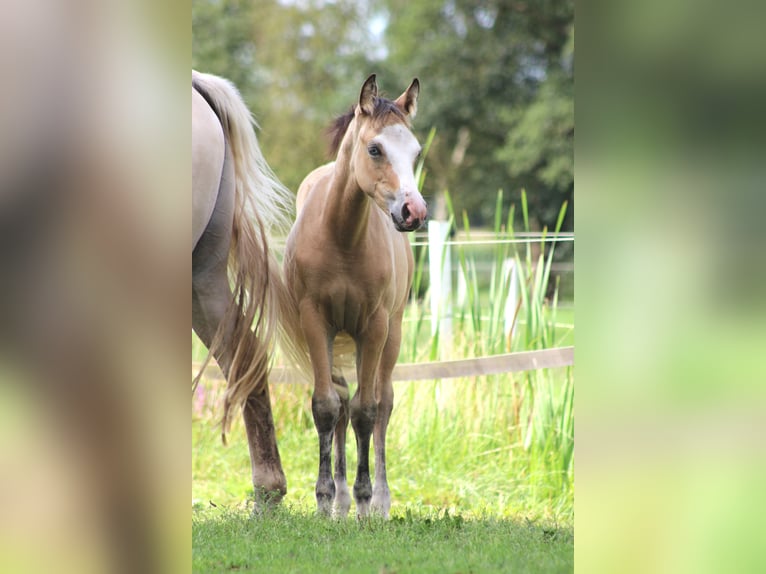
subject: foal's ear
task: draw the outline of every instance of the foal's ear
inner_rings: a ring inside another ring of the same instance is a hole
[[[373,113],[375,104],[374,103],[374,98],[378,95],[378,90],[376,82],[376,75],[372,74],[366,80],[362,87],[359,100],[359,108],[361,112],[370,115]]]
[[[417,110],[417,100],[420,87],[419,80],[415,78],[405,92],[400,97],[395,100],[395,104],[407,115],[411,118],[415,117]]]

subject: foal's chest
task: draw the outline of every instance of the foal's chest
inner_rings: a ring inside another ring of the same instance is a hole
[[[318,285],[319,303],[328,321],[337,329],[352,333],[364,329],[362,322],[378,311],[390,313],[405,301],[409,282],[407,275],[406,254],[397,254],[383,251],[376,253],[357,253],[352,256],[341,253],[335,254],[333,263],[324,266],[326,270],[333,269],[332,273],[325,274],[323,281]],[[396,254],[405,258],[403,262],[397,262]]]

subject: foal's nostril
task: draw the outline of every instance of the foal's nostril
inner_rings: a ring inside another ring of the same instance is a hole
[[[406,203],[402,208],[401,214],[402,216],[402,220],[406,223],[409,218],[411,214],[411,213]]]

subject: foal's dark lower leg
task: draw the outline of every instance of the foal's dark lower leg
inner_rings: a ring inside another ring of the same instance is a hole
[[[351,501],[349,490],[347,484],[347,473],[345,448],[346,442],[346,433],[349,420],[349,408],[348,385],[344,377],[332,375],[332,381],[340,397],[341,405],[338,421],[335,430],[335,465],[334,482],[335,486],[334,509],[335,515],[339,517],[345,517],[349,512]]]
[[[354,486],[354,496],[357,507],[357,515],[362,518],[369,513],[372,494],[369,459],[370,441],[376,419],[377,405],[375,397],[376,375],[384,346],[388,333],[388,315],[384,312],[380,312],[370,317],[366,331],[357,341],[357,366],[358,388],[350,404],[350,419],[356,436],[358,461],[357,474]]]
[[[331,514],[333,501],[335,494],[335,486],[332,475],[331,457],[334,432],[340,416],[340,399],[335,391],[324,397],[318,396],[316,392],[312,398],[312,412],[319,439],[319,471],[315,490],[318,512],[327,515]]]
[[[375,403],[362,404],[360,393],[356,393],[350,404],[350,415],[351,423],[356,435],[358,464],[357,469],[357,474],[353,490],[357,508],[357,516],[366,516],[369,512],[370,501],[372,496],[372,485],[369,470],[369,460],[370,440],[376,418],[377,407]]]
[[[378,404],[377,417],[373,431],[375,459],[375,480],[371,505],[372,510],[388,519],[391,502],[391,497],[387,481],[386,460],[386,433],[393,406],[393,390],[389,382],[388,386],[382,393],[382,397]]]

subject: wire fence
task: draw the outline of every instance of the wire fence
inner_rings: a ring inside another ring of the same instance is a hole
[[[495,234],[491,232],[477,232],[469,234],[459,233],[455,235],[455,238],[448,239],[442,243],[449,246],[471,246],[490,245],[523,244],[564,243],[574,243],[574,233],[545,234],[541,233],[534,233],[514,234],[513,237],[499,237]],[[412,247],[426,247],[430,245],[427,236],[416,235],[414,240],[410,242]]]

